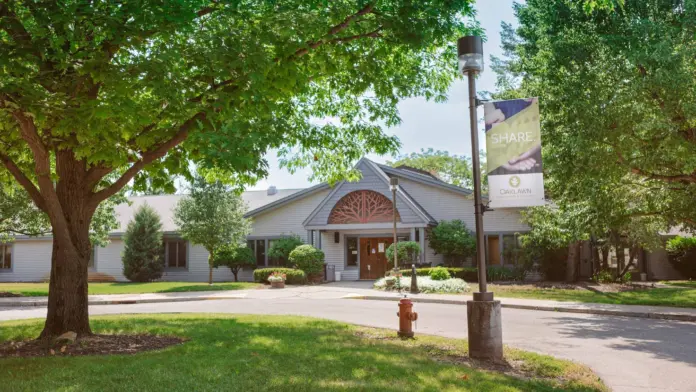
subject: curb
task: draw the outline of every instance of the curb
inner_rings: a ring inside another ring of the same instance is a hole
[[[545,311],[575,313],[617,316],[628,317],[667,320],[696,322],[696,315],[681,313],[636,312],[632,311],[625,311],[601,309],[588,309],[550,306],[507,304],[501,302],[501,307],[505,308],[527,310]],[[457,305],[466,305],[466,301],[458,301],[442,299],[409,297],[410,300],[415,303],[427,303]],[[391,297],[356,295],[347,295],[342,298],[347,299],[372,300],[385,301],[399,301],[400,297]]]
[[[213,297],[193,297],[171,298],[158,298],[127,300],[88,300],[88,305],[115,305],[138,304],[165,303],[188,302],[200,301],[219,300],[242,299],[245,297],[239,296],[228,296],[224,297],[218,296]],[[38,301],[15,302],[0,303],[0,307],[43,307],[47,306],[48,302],[47,300],[36,300]]]

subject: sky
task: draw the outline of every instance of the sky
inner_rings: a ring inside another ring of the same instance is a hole
[[[429,102],[422,98],[410,98],[399,103],[399,110],[402,121],[399,126],[385,130],[389,134],[397,135],[402,144],[399,154],[407,154],[429,148],[444,150],[457,155],[471,155],[471,141],[469,127],[467,83],[459,80],[450,88],[448,101],[444,103]],[[476,4],[477,19],[485,30],[487,40],[484,44],[484,52],[487,67],[477,80],[477,91],[495,91],[495,75],[489,67],[491,55],[502,57],[500,36],[501,22],[516,24],[512,6],[514,0],[478,0]],[[253,190],[263,190],[273,185],[280,189],[291,188],[303,188],[313,185],[308,179],[311,170],[306,169],[291,175],[286,169],[280,169],[275,151],[271,151],[266,158],[269,164],[269,176],[248,189]],[[381,164],[394,157],[373,155],[367,157]],[[485,139],[480,131],[479,141],[480,148],[485,148]],[[480,123],[479,130],[483,129]]]

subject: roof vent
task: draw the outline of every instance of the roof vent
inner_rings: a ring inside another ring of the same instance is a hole
[[[278,193],[276,186],[271,185],[273,186],[269,186],[269,188],[267,190],[267,195],[270,196],[274,195]]]

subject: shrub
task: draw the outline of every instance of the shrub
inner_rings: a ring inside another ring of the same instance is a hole
[[[124,250],[122,259],[124,276],[131,281],[138,282],[149,282],[161,278],[164,267],[164,250],[162,240],[162,224],[159,216],[153,208],[145,204],[136,211],[133,220],[129,222],[124,237]]]
[[[213,267],[218,268],[224,266],[228,267],[234,275],[235,282],[238,282],[238,272],[244,268],[254,268],[256,264],[253,250],[245,246],[240,246],[236,244],[226,244],[216,250],[213,262]]]
[[[418,288],[421,293],[463,293],[469,290],[468,284],[461,279],[455,278],[444,280],[434,280],[427,276],[418,276],[417,279]],[[400,277],[393,286],[388,283],[387,278],[382,278],[376,281],[373,287],[376,289],[384,290],[389,288],[396,290],[400,285],[402,289],[408,291],[410,288],[410,277]],[[392,277],[390,279],[396,279],[398,278]]]
[[[449,221],[442,221],[436,226],[429,230],[429,244],[436,254],[442,254],[446,259],[448,263],[460,265],[466,258],[475,255],[476,246],[476,242],[475,238],[465,225],[463,221],[459,220],[453,220]]]
[[[397,242],[397,260],[400,267],[404,265],[409,266],[416,263],[419,259],[421,251],[420,245],[416,242],[412,241]],[[391,244],[386,250],[385,256],[386,256],[388,263],[388,269],[393,269],[394,255],[394,244]]]
[[[294,235],[290,236],[286,236],[272,241],[273,242],[268,251],[268,256],[269,258],[277,260],[279,265],[283,265],[283,266],[288,264],[289,256],[292,251],[299,246],[303,245],[303,242],[298,235]]]
[[[603,269],[597,272],[592,276],[592,280],[596,283],[610,283],[614,282],[614,277],[611,271]],[[625,274],[628,275],[629,273]]]
[[[439,267],[441,268],[445,268],[451,277],[462,279],[468,282],[478,282],[478,269],[475,267]],[[417,268],[416,271],[417,276],[429,276],[433,268],[428,267],[424,268]],[[405,269],[400,271],[404,276],[411,277],[411,269]]]
[[[307,276],[315,276],[323,273],[323,268],[325,256],[323,251],[314,247],[311,245],[301,245],[296,248],[290,253],[289,258],[290,263],[295,267],[305,272]]]
[[[291,285],[296,284],[300,285],[306,283],[306,274],[302,271],[297,269],[285,268],[264,268],[262,269],[256,269],[253,273],[254,277],[254,281],[260,283],[268,283],[268,277],[274,273],[286,274],[286,283],[291,284]]]
[[[526,275],[526,271],[521,267],[492,266],[487,268],[487,279],[491,281],[516,281],[523,280],[525,275]]]
[[[621,276],[621,282],[623,283],[627,283],[631,281],[632,280],[632,276],[631,272],[626,272],[622,278]]]
[[[446,268],[440,267],[436,267],[432,269],[431,270],[429,275],[432,280],[440,281],[441,280],[446,280],[451,278],[450,274]]]
[[[679,272],[689,279],[696,279],[696,237],[684,237],[678,236],[669,240],[666,245],[669,261],[675,268]]]

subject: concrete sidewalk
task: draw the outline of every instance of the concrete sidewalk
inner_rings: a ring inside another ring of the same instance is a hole
[[[183,302],[213,300],[246,299],[274,300],[287,299],[348,299],[390,301],[398,301],[402,296],[397,293],[375,290],[366,282],[356,282],[350,285],[339,282],[314,286],[290,286],[282,289],[219,291],[107,295],[89,295],[89,305],[115,305],[149,303]],[[622,305],[555,301],[497,297],[503,308],[605,315],[696,322],[696,308],[684,308],[653,306]],[[435,294],[408,295],[413,302],[457,305],[464,306],[471,298],[471,294],[457,295]],[[47,297],[13,297],[9,298],[0,298],[0,307],[42,307],[47,305]]]

